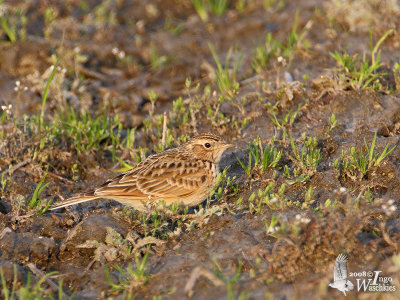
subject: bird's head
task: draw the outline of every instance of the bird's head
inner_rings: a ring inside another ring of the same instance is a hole
[[[188,141],[184,146],[189,152],[191,154],[197,159],[202,159],[210,161],[216,164],[218,164],[225,150],[229,149],[234,147],[234,145],[226,143],[221,137],[211,134],[203,134],[195,136]]]
[[[354,285],[351,281],[347,280],[346,279],[345,288],[346,290],[350,291],[354,289]]]

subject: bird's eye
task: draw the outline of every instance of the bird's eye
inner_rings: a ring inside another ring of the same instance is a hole
[[[211,144],[207,142],[208,143],[206,143],[203,145],[207,148],[210,148],[211,146]]]

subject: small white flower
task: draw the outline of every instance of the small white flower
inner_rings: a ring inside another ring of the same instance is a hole
[[[301,218],[300,222],[306,224],[307,224],[312,220],[308,219],[310,218],[305,217]]]
[[[81,50],[80,47],[75,47],[74,50],[75,53],[80,53]]]
[[[14,87],[14,91],[17,92],[19,91],[19,89],[16,85],[16,87]]]
[[[298,214],[295,216],[296,220],[300,220],[301,219],[301,215],[299,214]]]
[[[18,79],[15,83],[15,84],[18,88],[21,84],[21,83]]]
[[[61,67],[59,65],[57,68],[57,71],[61,72],[59,71],[61,71]]]
[[[116,47],[115,46],[112,50],[112,52],[115,56],[116,55],[119,53],[119,49]]]
[[[27,91],[28,89],[29,88],[25,86],[24,89],[24,91]]]
[[[53,71],[55,67],[54,65],[51,65],[50,68],[51,71]]]
[[[281,56],[280,55],[277,59],[278,62],[283,62],[284,60],[285,59]]]
[[[122,59],[125,57],[125,52],[124,51],[120,51],[118,54],[118,56],[121,60]]]
[[[388,202],[388,205],[391,205],[395,202],[393,201],[395,200],[392,199],[388,200],[387,204]]]
[[[13,104],[8,104],[10,105],[2,105],[1,108],[6,114],[11,115],[12,105]]]

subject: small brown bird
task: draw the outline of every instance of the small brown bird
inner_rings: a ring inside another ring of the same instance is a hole
[[[219,169],[219,163],[224,151],[235,146],[227,143],[218,136],[211,134],[203,134],[194,137],[181,146],[150,156],[131,170],[109,180],[92,192],[77,195],[64,202],[49,208],[52,210],[100,198],[112,199],[140,210],[146,209],[144,203],[159,200],[165,201],[167,206],[173,203],[180,203],[186,206],[195,206],[204,201],[215,184]]]

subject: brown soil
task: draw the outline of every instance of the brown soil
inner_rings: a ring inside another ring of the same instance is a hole
[[[129,1],[10,1],[1,4],[14,19],[18,9],[27,17],[26,36],[14,41],[0,28],[0,105],[12,104],[13,116],[0,121],[0,170],[7,176],[10,165],[17,167],[0,193],[0,266],[7,284],[17,289],[26,284],[29,272],[35,283],[45,274],[55,271],[43,284],[44,294],[57,296],[55,285],[62,279],[64,294],[75,299],[97,299],[111,297],[118,299],[153,299],[158,296],[163,299],[244,299],[330,298],[344,296],[341,292],[327,286],[333,279],[333,264],[339,253],[348,253],[347,269],[352,272],[382,270],[399,290],[400,202],[400,147],[396,148],[381,164],[371,167],[365,175],[347,173],[334,167],[335,160],[352,147],[365,152],[377,132],[375,153],[381,153],[388,143],[390,148],[399,144],[400,112],[399,79],[394,72],[394,64],[399,61],[400,39],[398,31],[400,13],[395,2],[364,1],[341,1],[348,10],[342,11],[335,1],[230,1],[228,9],[222,16],[209,15],[208,21],[201,20],[190,1],[173,0]],[[61,67],[51,85],[44,116],[47,125],[69,108],[96,117],[104,114],[121,117],[121,141],[131,128],[136,128],[133,150],[118,146],[115,155],[134,166],[140,154],[151,154],[160,142],[159,119],[166,111],[174,146],[196,132],[213,132],[238,146],[224,156],[221,168],[229,167],[226,175],[234,179],[239,191],[223,184],[224,192],[199,208],[173,214],[161,210],[155,219],[152,211],[142,214],[109,200],[95,201],[55,212],[36,213],[25,204],[48,168],[42,199],[58,201],[102,183],[122,166],[113,156],[109,135],[95,147],[82,151],[76,148],[70,136],[52,137],[49,131],[44,135],[25,124],[40,114],[44,89],[56,57],[60,58]],[[355,89],[335,68],[339,66],[329,53],[334,51],[370,55],[370,32],[374,43],[390,29],[395,29],[381,45],[380,88]],[[304,42],[298,44],[282,66],[275,57],[268,61],[265,69],[257,72],[252,69],[253,49],[265,41],[266,34],[270,33],[284,44],[298,13],[298,31],[305,30]],[[207,43],[213,45],[223,64],[231,46],[235,55],[243,54],[237,76],[240,87],[231,100],[217,104],[220,93],[216,81],[216,65]],[[308,180],[296,182],[292,150],[288,136],[284,137],[284,130],[300,146],[304,136],[316,138],[323,159]],[[275,138],[275,146],[284,152],[278,166],[262,172],[255,167],[248,177],[237,160],[247,161],[247,145],[258,136],[265,145]],[[266,205],[259,210],[252,210],[248,200],[252,193],[267,186],[274,182],[273,194],[285,183],[284,204]],[[125,270],[130,265],[136,270],[138,261],[143,259],[149,251],[145,277],[125,279],[121,290],[113,290],[110,281],[118,283],[121,276],[118,266]],[[300,108],[292,124],[279,128],[271,121],[272,111],[281,121],[288,112],[294,112]],[[364,293],[354,290],[347,293],[353,298],[398,297],[398,293]],[[185,112],[175,113],[172,103],[179,97],[183,98]],[[196,119],[183,122],[187,107],[194,107]],[[44,16],[49,7],[56,14],[50,26]],[[268,232],[268,226],[274,218],[280,218],[273,232]],[[329,117],[336,115],[337,125],[329,131]],[[151,90],[158,94],[154,112],[151,103]],[[26,89],[13,90],[18,79]],[[189,92],[185,87],[185,78],[192,78]],[[311,186],[313,193],[309,202],[305,200]],[[222,113],[213,119],[208,110]],[[154,125],[150,130],[146,128],[147,119]],[[246,3],[242,11],[238,7],[239,3]],[[289,179],[285,173],[285,164],[289,169]],[[156,227],[154,219],[164,226]],[[242,126],[245,117],[249,122]]]

